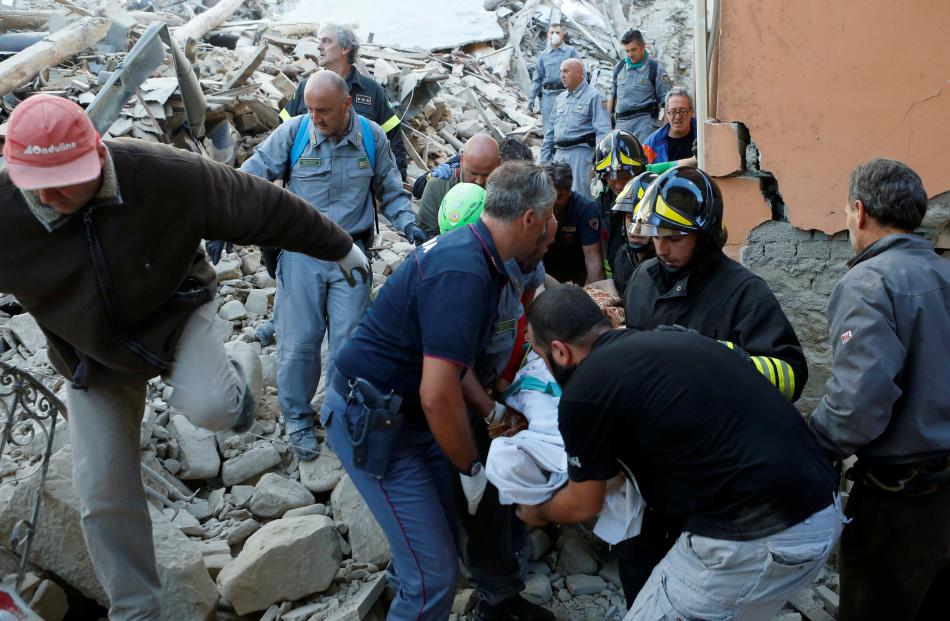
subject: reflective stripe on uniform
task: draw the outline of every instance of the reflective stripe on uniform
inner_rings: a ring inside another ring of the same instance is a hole
[[[286,108],[283,108],[279,113],[279,117],[283,123],[291,119],[292,117],[291,115]]]
[[[381,125],[381,129],[382,129],[384,133],[388,133],[399,125],[401,119],[396,115],[392,115],[385,123]]]

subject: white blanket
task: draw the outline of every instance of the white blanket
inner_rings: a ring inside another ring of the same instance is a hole
[[[528,421],[528,428],[511,437],[494,438],[490,447],[486,465],[486,474],[489,480],[498,490],[501,504],[539,505],[552,497],[567,481],[567,456],[557,423],[557,410],[560,397],[560,389],[541,358],[532,352],[527,363],[516,375],[513,386],[519,386],[506,399],[507,405],[523,413]],[[645,506],[635,483],[628,480],[619,488],[608,492],[594,532],[607,543],[614,544],[639,534]]]

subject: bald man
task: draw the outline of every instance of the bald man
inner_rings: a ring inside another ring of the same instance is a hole
[[[321,71],[309,77],[303,97],[309,112],[280,125],[242,166],[241,170],[270,180],[283,179],[289,171],[288,188],[348,232],[362,250],[373,243],[374,198],[386,218],[411,241],[421,243],[426,237],[417,224],[385,133],[378,125],[355,114],[345,80],[332,71]],[[321,377],[321,346],[325,331],[329,331],[328,375],[332,373],[337,352],[359,323],[370,303],[371,280],[349,287],[334,264],[294,252],[282,251],[278,264],[277,275],[280,312],[275,314],[278,337],[278,388],[281,411],[289,439],[299,460],[315,459],[319,448],[313,430],[315,416],[310,404]],[[296,163],[291,163],[290,151],[302,123],[309,123],[307,145]]]
[[[471,137],[464,145],[459,166],[448,179],[430,178],[420,199],[419,224],[430,239],[439,234],[438,213],[442,200],[451,188],[461,182],[472,183],[484,187],[488,177],[500,163],[499,144],[489,134],[480,133]]]
[[[553,151],[553,160],[566,162],[571,168],[573,175],[573,191],[590,200],[590,178],[594,147],[611,130],[610,119],[602,94],[587,83],[584,77],[584,69],[580,60],[571,58],[562,62],[560,71],[565,90],[557,98],[550,119],[551,130],[545,132],[543,151]]]

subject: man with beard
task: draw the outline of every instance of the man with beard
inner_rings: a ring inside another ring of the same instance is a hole
[[[727,236],[723,223],[723,200],[719,188],[705,172],[689,166],[678,166],[661,175],[650,186],[640,201],[632,233],[651,238],[658,256],[641,264],[631,277],[625,292],[626,327],[643,330],[676,325],[716,339],[749,361],[791,402],[798,398],[807,380],[807,364],[797,336],[773,294],[763,280],[721,252]],[[641,534],[616,546],[623,585],[628,602],[632,602],[655,565],[671,547],[682,530],[682,524],[663,518],[648,508]]]
[[[501,294],[510,281],[504,262],[514,258],[523,272],[529,272],[541,261],[555,223],[553,213],[554,190],[546,173],[533,163],[511,162],[498,167],[487,180],[484,211],[477,222],[436,237],[417,249],[385,283],[366,316],[337,357],[336,373],[329,384],[321,416],[330,443],[386,535],[392,551],[391,581],[396,592],[389,614],[390,619],[446,620],[452,608],[458,576],[453,487],[460,483],[469,514],[475,515],[488,483],[472,435],[464,394],[483,390],[470,370],[493,333]],[[487,419],[489,409],[478,410]]]
[[[745,621],[770,621],[786,601],[817,577],[843,528],[836,474],[795,408],[756,373],[750,365],[712,339],[681,331],[614,330],[590,297],[578,287],[563,284],[541,294],[528,312],[529,338],[533,348],[542,356],[563,390],[558,408],[558,422],[567,455],[568,483],[547,501],[535,506],[518,506],[518,516],[528,524],[582,523],[602,511],[608,481],[620,473],[635,481],[647,505],[657,514],[684,525],[684,532],[664,555],[625,617],[625,621],[741,619]]]

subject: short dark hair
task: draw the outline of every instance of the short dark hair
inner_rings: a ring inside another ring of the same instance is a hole
[[[547,210],[552,208],[556,195],[550,179],[541,167],[532,162],[518,161],[510,161],[501,164],[489,176],[485,187],[486,191],[484,213],[503,222],[513,222],[529,209],[533,209],[539,217]]]
[[[857,167],[850,176],[849,193],[849,203],[859,199],[863,204],[869,216],[882,225],[893,227],[905,231],[912,231],[920,225],[926,212],[928,198],[921,179],[915,171],[900,161],[882,158],[878,158]]]
[[[611,327],[611,323],[590,296],[580,287],[570,284],[561,284],[542,292],[532,303],[528,313],[527,320],[533,332],[534,344],[545,350],[549,349],[551,341],[556,340],[575,345],[588,345],[600,334]]]
[[[573,184],[573,173],[571,168],[566,162],[550,160],[542,163],[542,165],[552,180],[556,190],[571,189]]]
[[[623,34],[621,38],[621,44],[625,45],[629,43],[634,42],[645,45],[645,40],[640,30],[634,29],[630,29]]]
[[[499,146],[500,162],[520,160],[534,162],[534,155],[528,146],[518,139],[509,137],[504,139]]]

